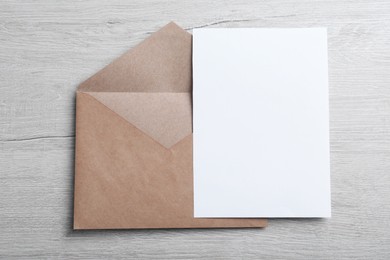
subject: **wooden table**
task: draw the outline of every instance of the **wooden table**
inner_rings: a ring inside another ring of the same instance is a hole
[[[390,1],[241,1],[123,1],[86,1],[2,0],[0,4],[0,258],[11,259],[133,258],[180,259],[186,258],[219,259],[390,259]],[[203,27],[328,27],[331,135],[331,164],[333,217],[328,220],[305,219],[289,220],[284,219],[270,220],[267,229],[168,230],[72,231],[72,206],[73,198],[75,89],[82,81],[171,20],[188,29]]]

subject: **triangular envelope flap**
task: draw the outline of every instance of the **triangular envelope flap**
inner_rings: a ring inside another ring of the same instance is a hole
[[[192,71],[191,66],[191,55],[192,51],[191,34],[171,22],[135,47],[124,54],[80,85],[78,91],[115,92],[191,92]]]
[[[135,93],[127,92],[123,93],[117,92],[89,92],[85,94],[89,94],[107,107],[118,114],[123,118],[145,133],[165,147],[169,148],[187,136],[192,133],[191,98],[191,93]]]

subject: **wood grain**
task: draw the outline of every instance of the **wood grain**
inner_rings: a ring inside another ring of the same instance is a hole
[[[91,0],[85,1],[1,0],[0,6],[0,257],[6,259],[96,259],[100,258],[203,259],[390,259],[390,5],[390,1],[300,1],[296,0],[258,1],[154,1],[105,1]],[[71,230],[74,156],[74,99],[76,86],[85,79],[172,19],[188,30],[201,27],[328,27],[331,131],[332,204],[333,216],[330,220],[271,220],[267,229],[261,229],[110,231],[75,232]]]

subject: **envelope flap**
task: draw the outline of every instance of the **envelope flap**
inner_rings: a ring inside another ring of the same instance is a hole
[[[165,147],[169,148],[184,138],[192,133],[191,98],[191,93],[134,93],[128,92],[124,93],[116,92],[87,92],[90,95],[133,125],[145,133]]]
[[[127,52],[87,80],[79,86],[79,91],[105,92],[191,92],[192,73],[191,66],[191,34],[171,22],[135,47]]]

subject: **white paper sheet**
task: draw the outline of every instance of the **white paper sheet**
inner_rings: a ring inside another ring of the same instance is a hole
[[[194,207],[195,217],[331,217],[329,152],[327,34],[325,28],[289,29],[248,29],[194,29],[193,34],[193,84],[194,178]]]

